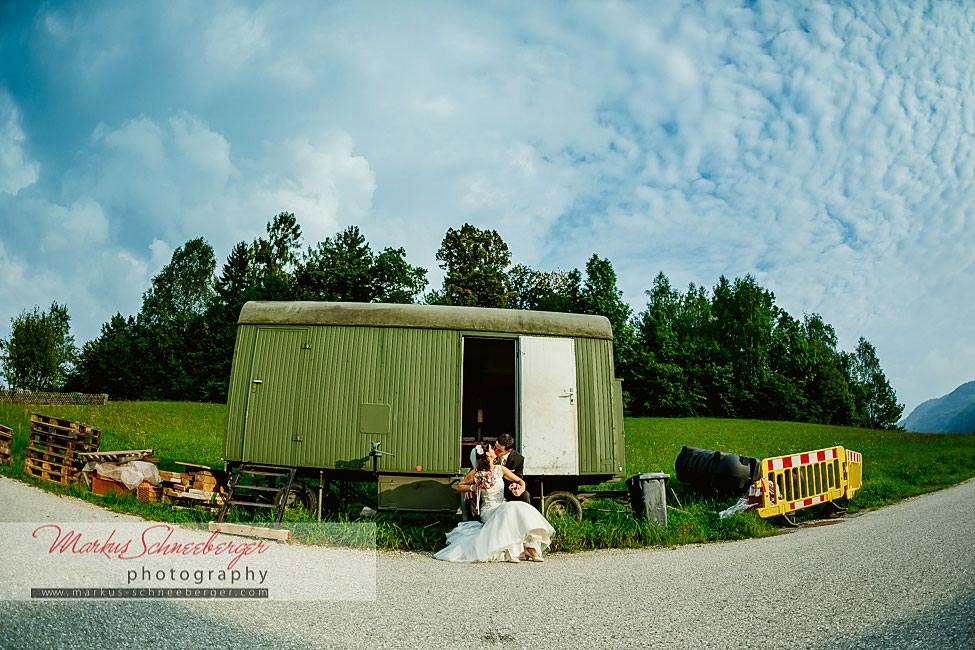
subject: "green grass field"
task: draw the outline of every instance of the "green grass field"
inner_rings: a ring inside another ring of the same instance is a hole
[[[873,508],[958,483],[975,475],[975,436],[924,435],[805,424],[743,420],[630,418],[626,419],[627,476],[646,471],[666,471],[673,476],[675,460],[683,444],[762,458],[840,445],[864,454],[864,487],[848,505],[851,512]],[[102,450],[152,448],[161,459],[161,469],[176,469],[176,460],[221,467],[221,445],[226,409],[223,405],[164,402],[114,402],[104,406],[31,406],[0,404],[0,423],[14,429],[14,466],[0,466],[0,473],[58,492],[72,494],[113,509],[159,520],[178,521],[207,520],[207,513],[194,511],[175,511],[163,504],[141,504],[132,497],[95,497],[80,487],[62,488],[23,476],[23,463],[31,412],[82,421],[102,429]],[[593,501],[581,522],[567,518],[554,521],[557,532],[552,549],[567,551],[672,545],[775,535],[781,522],[763,519],[748,511],[720,521],[716,513],[735,501],[718,502],[697,496],[671,480],[669,527],[663,531],[652,523],[634,520],[625,507],[613,501]],[[384,549],[433,550],[444,546],[444,533],[457,523],[454,517],[381,513],[376,518],[378,547]],[[348,504],[338,518],[351,521],[374,492],[367,483],[350,487],[357,500]],[[292,521],[311,521],[304,513],[288,514]],[[801,515],[808,519],[824,513],[813,507]]]

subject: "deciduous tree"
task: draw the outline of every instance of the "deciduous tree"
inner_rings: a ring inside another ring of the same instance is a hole
[[[433,304],[491,307],[507,307],[506,270],[512,261],[508,246],[495,230],[481,230],[466,222],[459,230],[449,228],[435,257],[446,274],[441,291],[434,291],[427,295],[427,302]]]
[[[349,227],[308,250],[295,272],[295,284],[298,295],[303,299],[337,301],[411,303],[426,285],[426,269],[409,265],[405,258],[405,248],[387,248],[376,255],[356,225]]]
[[[41,311],[38,306],[11,319],[11,333],[9,339],[0,341],[0,360],[3,364],[3,375],[8,386],[13,389],[40,391],[61,390],[77,358],[77,351],[70,330],[70,316],[66,305],[59,305],[55,301],[47,311]]]
[[[882,369],[874,346],[864,338],[860,337],[855,351],[848,358],[858,424],[877,429],[894,429],[903,413],[904,406],[897,403],[896,395],[889,383]]]

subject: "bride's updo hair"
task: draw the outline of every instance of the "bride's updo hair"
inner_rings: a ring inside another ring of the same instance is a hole
[[[490,471],[491,467],[491,462],[487,455],[486,451],[491,445],[487,442],[482,442],[478,448],[478,457],[476,470],[481,471]]]

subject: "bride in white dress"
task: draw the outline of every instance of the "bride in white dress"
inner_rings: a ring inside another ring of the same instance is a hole
[[[435,554],[436,559],[457,562],[483,562],[502,561],[517,562],[521,559],[542,562],[542,550],[550,545],[554,529],[534,507],[522,501],[504,501],[504,479],[514,482],[512,491],[517,497],[525,490],[525,481],[506,468],[496,463],[496,454],[489,444],[478,467],[471,470],[455,488],[462,492],[475,492],[474,498],[479,498],[480,515],[482,522],[472,521],[462,522],[445,536],[449,545]]]

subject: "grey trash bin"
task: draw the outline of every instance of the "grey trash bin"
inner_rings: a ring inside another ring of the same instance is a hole
[[[626,481],[629,492],[632,510],[635,517],[654,520],[662,528],[667,528],[666,484],[671,475],[660,472],[652,472],[635,475]]]

